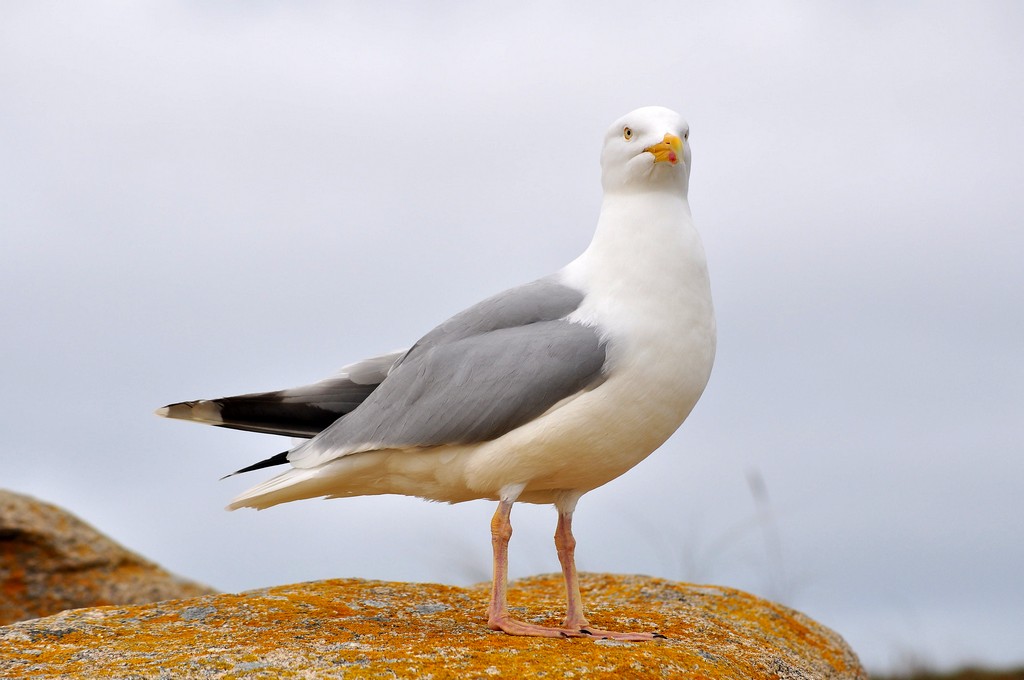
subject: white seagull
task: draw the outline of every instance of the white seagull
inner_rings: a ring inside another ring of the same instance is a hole
[[[709,378],[715,354],[716,332],[705,254],[686,199],[691,163],[688,123],[678,114],[663,107],[644,107],[617,119],[605,136],[601,157],[603,201],[593,241],[579,257],[552,275],[495,295],[446,320],[408,349],[350,364],[334,377],[312,385],[273,392],[173,404],[157,410],[159,415],[238,429],[309,438],[296,447],[238,472],[285,464],[288,470],[236,497],[228,508],[262,508],[305,498],[400,494],[453,503],[485,498],[499,502],[491,523],[494,568],[487,626],[514,635],[648,640],[661,635],[605,631],[591,626],[584,614],[574,560],[573,513],[580,496],[618,477],[652,453],[682,424],[697,402]],[[567,588],[567,613],[561,627],[548,627],[512,619],[506,605],[508,541],[511,535],[510,512],[515,501],[554,505],[558,512],[555,544]]]

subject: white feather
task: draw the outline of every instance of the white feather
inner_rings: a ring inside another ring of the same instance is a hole
[[[602,154],[602,181],[605,193],[594,239],[585,252],[559,273],[565,283],[586,293],[572,319],[598,327],[607,342],[606,380],[597,387],[563,400],[539,417],[494,440],[477,444],[440,446],[427,449],[369,451],[336,458],[314,468],[294,468],[240,495],[229,507],[264,507],[301,498],[397,493],[451,502],[480,498],[498,499],[502,489],[522,487],[520,501],[546,503],[577,496],[617,477],[645,458],[675,431],[694,407],[708,381],[715,354],[716,333],[705,255],[687,204],[690,152],[685,145],[679,166],[660,163],[642,149],[661,141],[667,133],[685,139],[688,134],[687,122],[670,110],[652,107],[631,113],[610,127]],[[632,130],[629,140],[621,134],[627,124]]]

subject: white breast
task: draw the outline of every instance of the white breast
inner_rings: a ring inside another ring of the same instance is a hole
[[[479,448],[467,465],[467,481],[475,490],[494,488],[513,481],[528,484],[523,499],[545,502],[547,490],[591,490],[624,473],[656,449],[677,429],[695,405],[707,383],[715,354],[715,325],[706,262],[700,238],[694,228],[685,199],[668,193],[606,197],[592,246],[561,272],[564,282],[585,291],[586,297],[571,319],[599,327],[607,342],[607,381],[531,423]]]

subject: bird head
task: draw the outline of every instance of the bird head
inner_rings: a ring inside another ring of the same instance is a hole
[[[606,193],[624,191],[667,190],[686,194],[690,169],[691,155],[688,139],[689,125],[678,113],[666,108],[653,106],[636,109],[614,122],[606,134],[602,151],[602,184]]]

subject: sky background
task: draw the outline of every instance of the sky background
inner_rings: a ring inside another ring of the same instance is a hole
[[[844,635],[870,669],[1024,661],[1024,454],[1024,3],[1012,2],[531,3],[417,3],[33,2],[0,5],[0,486],[59,504],[173,571],[229,591],[338,576],[470,584],[490,578],[489,502],[447,506],[396,496],[296,503],[261,512],[222,512],[228,500],[266,475],[218,481],[219,476],[288,447],[288,440],[158,419],[151,411],[169,402],[307,384],[356,359],[407,346],[446,317],[483,297],[558,269],[588,245],[600,204],[598,150],[607,125],[630,109],[655,103],[679,110],[690,121],[694,163],[689,200],[708,253],[720,333],[717,365],[704,397],[682,429],[645,463],[580,501],[575,524],[581,570],[634,573],[737,587],[793,605]],[[511,556],[512,576],[558,571],[550,507],[517,506]]]

